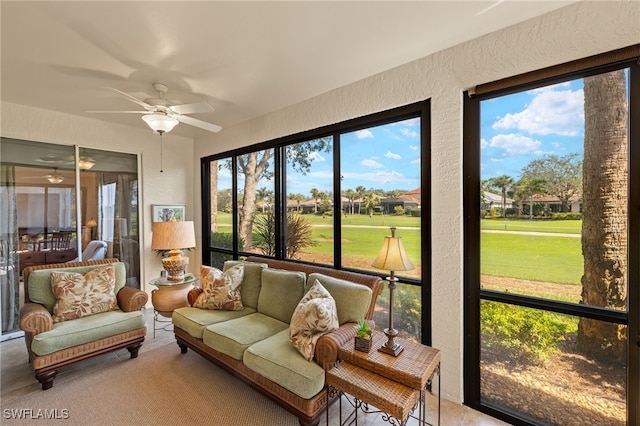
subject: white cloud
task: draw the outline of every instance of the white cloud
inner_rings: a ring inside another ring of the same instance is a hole
[[[420,148],[417,146],[413,145],[409,145],[409,148],[412,150],[416,151]]]
[[[365,130],[360,130],[356,131],[356,135],[358,139],[372,138],[374,137],[373,133],[369,130],[367,129],[363,129]]]
[[[399,154],[393,153],[390,151],[388,151],[385,155],[385,157],[397,160],[401,159],[401,156]]]
[[[380,163],[373,159],[366,159],[361,162],[361,165],[366,167],[373,168],[383,168],[384,166]]]
[[[417,158],[413,160],[409,163],[414,164],[420,164],[420,158]]]
[[[509,113],[499,118],[493,125],[493,129],[516,129],[530,133],[543,135],[554,134],[566,136],[575,136],[582,131],[584,124],[584,94],[582,89],[574,91],[568,90],[554,90],[562,85],[556,85],[527,92],[535,95],[531,102],[523,111],[515,113]]]
[[[508,157],[536,153],[540,153],[539,149],[542,143],[538,140],[533,139],[519,134],[500,134],[491,138],[490,145],[492,147],[504,150],[502,156]]]
[[[326,161],[326,159],[318,152],[311,152],[310,154],[309,152],[308,158],[313,161],[322,162]]]
[[[485,147],[489,146],[489,144],[487,140],[485,138],[481,138],[481,149],[487,148]]]
[[[418,133],[416,131],[408,129],[409,128],[401,128],[400,131],[401,134],[406,137],[410,138],[414,138],[418,137]]]

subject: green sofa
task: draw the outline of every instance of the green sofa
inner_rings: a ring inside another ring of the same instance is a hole
[[[382,289],[382,280],[378,277],[297,263],[249,256],[244,263],[244,276],[240,289],[243,307],[241,311],[212,310],[196,308],[192,306],[176,309],[172,317],[176,339],[182,353],[186,353],[189,348],[234,374],[298,417],[300,425],[316,425],[328,402],[324,372],[337,362],[337,349],[340,344],[355,335],[355,323],[364,318],[371,320],[376,300]],[[298,303],[315,280],[319,281],[335,300],[340,328],[322,336],[316,343],[314,360],[309,361],[289,342],[289,325],[291,317]],[[189,295],[190,306],[194,303],[202,288],[194,288]],[[224,270],[236,265],[238,261],[227,261]]]

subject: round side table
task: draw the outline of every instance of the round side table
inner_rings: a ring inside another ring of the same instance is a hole
[[[178,308],[189,306],[187,296],[188,292],[193,288],[193,284],[198,280],[194,275],[187,274],[183,280],[178,282],[170,281],[163,277],[154,278],[148,284],[158,287],[151,292],[152,303],[154,310],[154,337],[155,339],[156,322],[171,322],[159,320],[158,314],[166,318],[171,318],[173,311]]]

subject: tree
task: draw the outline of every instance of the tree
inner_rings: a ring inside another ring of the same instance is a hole
[[[514,182],[513,178],[507,175],[502,175],[502,176],[491,178],[487,180],[487,184],[490,189],[496,190],[500,191],[502,199],[501,200],[501,214],[504,218],[506,208],[507,190],[513,186]]]
[[[356,197],[356,192],[351,189],[348,189],[344,191],[344,197],[348,199],[349,205],[349,214],[353,214],[354,212],[354,201]]]
[[[628,111],[624,70],[584,78],[584,100],[585,122],[583,194],[582,250],[584,257],[584,273],[582,277],[582,304],[624,310],[627,303],[627,233],[627,229],[628,130],[627,125]],[[578,327],[577,346],[585,352],[594,355],[606,355],[614,359],[621,360],[625,358],[626,334],[622,325],[589,319],[580,318]]]
[[[368,213],[369,217],[373,217],[374,208],[380,204],[380,202],[378,196],[373,192],[367,192],[364,196],[364,206]]]
[[[290,194],[288,198],[296,202],[297,208],[296,210],[299,212],[300,210],[300,206],[301,202],[305,200],[305,199],[304,195],[297,193],[299,194]]]
[[[532,161],[523,170],[522,177],[534,180],[539,180],[543,181],[547,192],[559,198],[561,203],[561,212],[568,212],[569,200],[573,197],[581,194],[582,186],[582,161],[577,153],[572,153],[561,157],[556,155],[547,155],[540,159]]]
[[[312,188],[310,191],[310,193],[313,199],[314,205],[314,212],[317,213],[317,209],[318,209],[317,205],[317,201],[320,193],[318,189],[316,188]]]
[[[363,198],[366,192],[366,188],[363,186],[357,186],[355,189],[356,192],[358,196],[358,214],[361,214],[361,206]]]
[[[545,191],[544,181],[537,179],[531,179],[525,177],[516,182],[514,189],[514,198],[524,201],[529,200],[529,219],[531,220],[533,216],[533,196],[536,195],[543,194]]]
[[[238,232],[241,241],[244,241],[244,250],[253,246],[252,229],[255,218],[256,208],[256,189],[260,179],[271,179],[273,173],[267,168],[273,155],[273,149],[261,150],[242,155],[236,157],[237,167],[237,173],[244,176],[243,198],[238,212],[240,220]],[[325,137],[287,146],[285,153],[287,163],[294,170],[304,175],[309,171],[314,157],[309,153],[322,151],[329,152],[332,146],[332,137]],[[232,172],[232,163],[230,159],[223,165]]]

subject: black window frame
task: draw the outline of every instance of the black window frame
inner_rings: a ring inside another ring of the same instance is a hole
[[[628,325],[627,384],[627,419],[630,424],[640,424],[640,360],[638,355],[640,343],[640,232],[640,58],[634,56],[640,52],[640,44],[631,47],[514,77],[511,81],[500,81],[486,84],[478,90],[468,90],[463,93],[463,140],[464,248],[464,351],[463,356],[464,374],[464,405],[514,424],[530,424],[533,420],[481,402],[480,389],[480,300],[488,300],[620,324]],[[480,288],[480,145],[480,103],[485,100],[553,84],[629,67],[629,139],[628,250],[629,260],[628,283],[628,312],[622,312],[609,309],[483,289]]]
[[[334,211],[334,241],[341,241],[340,212],[340,135],[346,133],[414,118],[420,118],[421,170],[420,184],[422,193],[421,224],[421,279],[402,277],[403,284],[420,286],[422,299],[421,336],[422,343],[430,345],[432,340],[431,319],[431,168],[431,134],[430,99],[425,100],[318,128],[223,152],[201,158],[202,238],[202,265],[211,265],[211,253],[218,253],[237,259],[243,256],[261,256],[254,253],[238,251],[237,187],[236,172],[232,173],[233,184],[233,249],[211,248],[210,217],[210,165],[212,161],[232,158],[232,170],[236,170],[236,156],[267,149],[274,148],[275,214],[279,219],[275,233],[276,239],[276,259],[302,263],[306,262],[286,258],[282,230],[285,226],[286,196],[286,161],[284,149],[290,145],[324,137],[333,137]],[[341,244],[334,244],[334,265],[321,264],[321,266],[378,276],[385,279],[386,275],[357,269],[342,267],[341,262]]]

